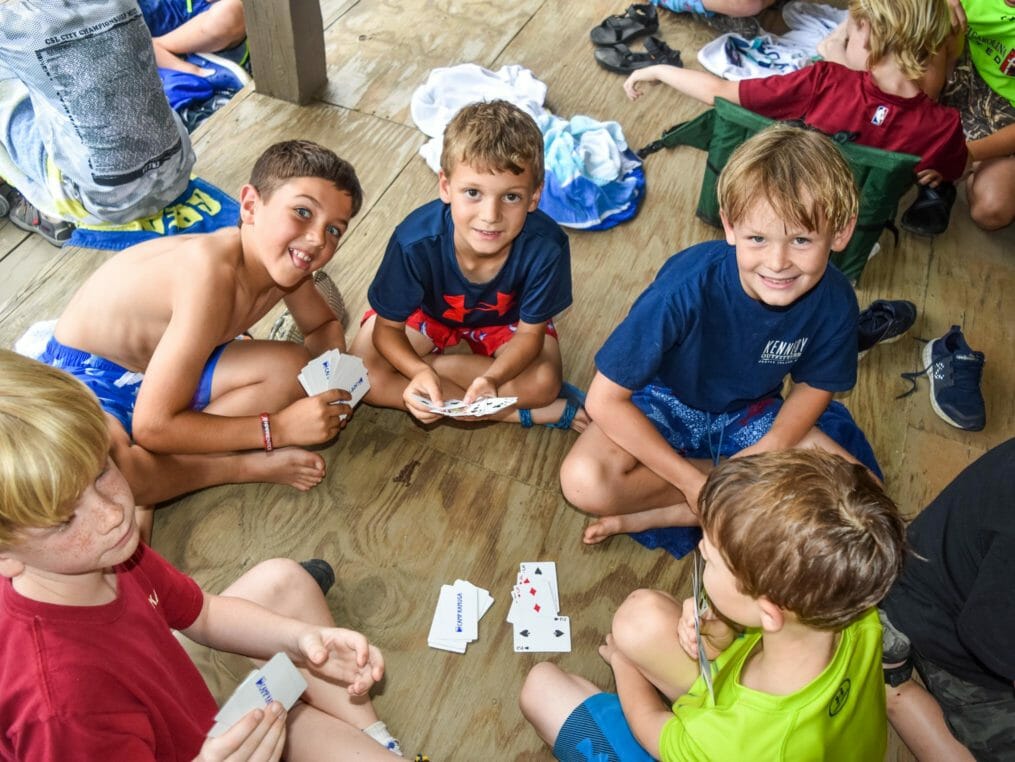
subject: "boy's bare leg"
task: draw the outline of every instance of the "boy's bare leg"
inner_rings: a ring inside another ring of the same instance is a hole
[[[325,463],[318,454],[293,447],[281,448],[269,453],[258,451],[205,455],[176,455],[156,454],[132,443],[119,421],[107,414],[107,422],[111,442],[110,451],[112,457],[128,482],[139,505],[151,505],[204,488],[221,484],[257,482],[277,483],[291,486],[302,491],[309,490],[325,477]]]
[[[738,17],[756,16],[772,4],[775,0],[703,0],[702,6],[707,10],[729,16]]]
[[[519,698],[519,705],[523,714],[546,744],[552,747],[565,721],[572,712],[589,697],[603,691],[585,678],[564,671],[550,661],[535,664],[526,677]]]
[[[896,687],[886,684],[886,703],[888,718],[893,727],[916,758],[922,761],[972,762],[974,756],[952,734],[948,728],[939,704],[927,690],[912,678]]]
[[[699,665],[684,652],[679,643],[677,633],[682,611],[682,602],[663,591],[642,589],[630,594],[614,615],[611,632],[614,647],[636,666],[643,676],[672,701],[686,692],[698,677]]]
[[[183,60],[183,56],[189,53],[216,52],[239,44],[246,36],[244,12],[241,0],[216,0],[207,10],[192,18],[166,34],[153,39],[157,66],[198,74],[201,68]]]
[[[369,696],[350,696],[345,685],[324,680],[307,670],[301,670],[309,685],[298,709],[290,713],[289,728],[286,744],[286,759],[334,759],[336,749],[341,748],[343,758],[388,760],[398,758],[360,731],[378,720]],[[274,559],[259,564],[248,571],[220,594],[251,600],[279,614],[322,626],[333,627],[335,623],[321,590],[311,576],[295,562],[287,559]]]
[[[377,316],[371,316],[360,328],[349,346],[349,353],[360,357],[366,366],[369,375],[371,387],[363,400],[372,406],[406,410],[403,395],[410,381],[388,362],[374,347],[372,335]],[[428,338],[412,328],[406,327],[406,334],[414,351],[427,362],[435,346]],[[457,387],[453,389],[445,389],[445,394],[450,398],[464,395],[464,390]]]
[[[999,230],[1011,224],[1015,219],[1015,156],[981,161],[968,179],[966,188],[971,217],[978,226],[987,231]]]
[[[588,544],[597,543],[615,534],[642,531],[653,528],[675,526],[695,526],[699,522],[682,493],[612,441],[595,422],[591,422],[575,443],[562,464],[560,476],[562,490],[566,499],[582,511],[601,517],[584,529],[583,541]],[[712,463],[702,460],[692,460],[693,464],[705,474],[712,468]]]

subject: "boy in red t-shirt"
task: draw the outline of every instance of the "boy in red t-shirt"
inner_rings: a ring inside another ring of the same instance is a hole
[[[96,398],[70,374],[0,349],[0,643],[0,682],[0,759],[37,760],[74,759],[185,760],[228,759],[296,760],[319,756],[321,748],[336,748],[357,759],[394,760],[399,749],[374,711],[367,691],[384,675],[383,657],[362,634],[336,627],[317,581],[296,563],[279,558],[251,568],[220,595],[209,594],[140,541],[131,490],[109,455],[110,433]],[[209,689],[170,628],[205,646],[265,660],[281,650],[302,667],[309,688],[288,713],[276,702],[251,711],[218,737],[207,737],[218,709]]]
[[[825,133],[855,132],[857,144],[922,156],[916,170],[920,184],[956,181],[966,169],[968,153],[958,111],[935,103],[921,89],[921,79],[932,58],[947,40],[952,29],[947,0],[851,0],[849,12],[850,41],[867,52],[867,71],[855,71],[836,63],[819,62],[798,71],[778,76],[736,82],[723,80],[710,73],[662,65],[635,70],[623,84],[632,101],[642,95],[640,84],[661,82],[710,105],[718,96],[772,119],[800,119]]]

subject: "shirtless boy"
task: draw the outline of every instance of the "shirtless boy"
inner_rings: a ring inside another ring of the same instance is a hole
[[[41,359],[78,377],[97,395],[108,417],[114,459],[142,505],[215,484],[257,481],[284,483],[307,491],[324,477],[324,459],[297,446],[318,444],[334,438],[349,419],[348,393],[334,390],[306,398],[296,376],[308,359],[330,348],[346,349],[342,323],[315,288],[310,275],[330,261],[350,221],[362,204],[362,191],[353,167],[329,150],[308,141],[289,141],[270,146],[254,165],[250,181],[240,192],[240,223],[238,228],[146,242],[125,250],[101,266],[71,298]],[[304,344],[236,339],[270,311],[282,299],[305,337]]]

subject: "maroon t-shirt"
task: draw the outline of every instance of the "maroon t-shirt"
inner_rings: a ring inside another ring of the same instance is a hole
[[[906,98],[885,93],[878,88],[868,72],[855,71],[835,63],[819,62],[795,72],[758,79],[742,80],[739,84],[739,98],[742,106],[756,113],[774,119],[802,119],[809,125],[829,134],[844,131],[859,132],[856,142],[861,145],[921,156],[916,172],[934,168],[948,181],[956,180],[966,168],[967,150],[958,110],[936,104],[924,94]]]
[[[198,753],[218,709],[198,671],[169,629],[190,627],[202,609],[203,593],[194,581],[177,570],[154,551],[142,545],[128,562],[116,567],[118,595],[115,601],[101,606],[65,606],[33,601],[18,594],[9,579],[0,579],[0,729],[0,758],[6,760],[192,760]]]

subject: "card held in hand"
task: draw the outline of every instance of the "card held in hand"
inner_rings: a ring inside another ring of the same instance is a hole
[[[303,676],[285,653],[279,652],[260,668],[252,671],[240,684],[216,715],[214,724],[208,735],[213,737],[223,734],[251,710],[265,707],[273,701],[277,701],[288,711],[307,688],[307,684]]]

